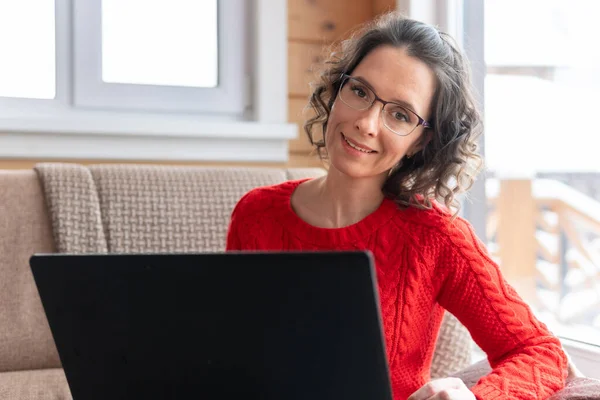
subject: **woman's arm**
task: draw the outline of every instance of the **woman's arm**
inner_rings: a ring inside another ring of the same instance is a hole
[[[469,330],[476,343],[487,353],[492,372],[480,380],[471,390],[480,399],[544,399],[564,387],[568,362],[559,340],[549,332],[545,325],[537,320],[528,306],[506,282],[500,272],[498,265],[493,262],[467,222],[458,218],[448,237],[449,242],[441,254],[439,268],[443,278],[438,298],[439,303],[458,318]]]

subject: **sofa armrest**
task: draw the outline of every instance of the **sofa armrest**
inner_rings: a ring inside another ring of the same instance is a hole
[[[600,380],[592,379],[590,378],[576,377],[574,378],[568,378],[565,388],[551,396],[549,400],[600,400]]]
[[[450,375],[452,377],[456,377],[461,379],[465,384],[469,388],[473,387],[479,380],[482,377],[490,373],[491,372],[491,368],[486,358],[485,359],[473,364],[466,368]]]
[[[574,367],[569,369],[569,376],[567,380],[565,388],[551,396],[549,400],[600,400],[600,380],[592,379],[579,376],[578,372]],[[451,375],[451,376],[460,378],[465,384],[469,388],[473,387],[481,377],[491,372],[491,369],[486,359],[484,359],[462,370]]]

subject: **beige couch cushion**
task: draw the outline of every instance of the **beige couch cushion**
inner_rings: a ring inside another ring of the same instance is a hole
[[[207,252],[224,251],[226,234],[231,213],[237,201],[248,191],[255,187],[275,184],[287,180],[283,169],[252,168],[214,168],[124,165],[97,165],[90,167],[98,192],[103,223],[109,252]]]
[[[33,171],[0,171],[0,247],[0,371],[4,371],[58,367],[60,363],[56,350],[28,263],[29,257],[36,252],[54,252],[54,247],[50,222],[45,207],[43,193],[36,175]],[[8,397],[0,396],[3,400]]]
[[[63,370],[59,368],[54,369],[36,370],[8,372],[0,373],[0,399],[5,400],[71,400],[72,398]]]

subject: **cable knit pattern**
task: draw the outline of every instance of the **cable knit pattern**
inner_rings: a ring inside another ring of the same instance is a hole
[[[298,217],[292,209],[289,198],[302,179],[252,190],[243,197],[234,209],[227,237],[227,250],[370,250],[374,255],[391,381],[395,399],[405,399],[428,381],[437,335],[446,309],[465,325],[478,345],[486,352],[493,370],[471,389],[478,399],[546,399],[564,386],[567,373],[567,359],[558,340],[533,315],[530,309],[506,282],[467,222],[459,218],[452,220],[445,209],[437,205],[431,210],[406,209],[401,211],[392,200],[386,199],[377,210],[357,223],[340,229],[328,229],[311,226]]]

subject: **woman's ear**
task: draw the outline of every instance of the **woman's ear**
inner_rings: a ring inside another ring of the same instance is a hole
[[[433,137],[433,132],[430,130],[426,130],[423,134],[409,149],[406,154],[413,155],[423,150],[432,139]]]

